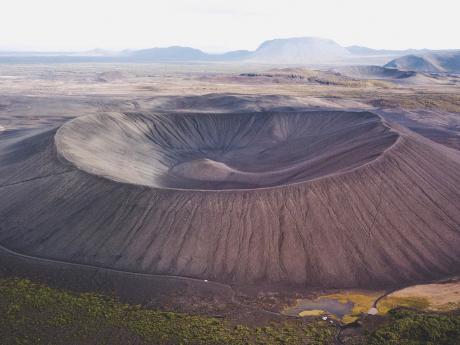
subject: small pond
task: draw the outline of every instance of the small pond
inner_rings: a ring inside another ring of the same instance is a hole
[[[320,297],[316,299],[298,299],[296,305],[286,308],[283,312],[284,314],[294,316],[298,316],[301,312],[305,311],[314,310],[323,310],[327,314],[331,314],[341,319],[344,315],[351,314],[354,304],[354,303],[350,301],[346,303],[339,302],[339,301],[331,298]]]

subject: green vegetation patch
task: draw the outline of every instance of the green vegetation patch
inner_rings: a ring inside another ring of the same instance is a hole
[[[394,309],[389,312],[389,319],[381,326],[369,335],[365,344],[370,345],[456,345],[460,344],[460,315],[450,314],[421,313],[417,311],[404,309]]]
[[[0,279],[0,326],[1,344],[66,344],[121,344],[125,345],[134,344],[318,344],[330,344],[335,334],[335,328],[323,322],[306,323],[298,320],[271,323],[263,327],[251,327],[233,324],[225,320],[204,316],[191,315],[147,309],[137,305],[130,305],[121,303],[115,299],[100,295],[87,293],[73,293],[55,289],[23,279]]]

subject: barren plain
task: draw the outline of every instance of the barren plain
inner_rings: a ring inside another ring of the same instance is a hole
[[[0,246],[1,274],[20,276],[79,291],[114,292],[126,300],[158,307],[245,319],[287,318],[278,312],[297,299],[310,295],[338,293],[344,289],[366,289],[384,294],[412,285],[427,283],[458,275],[460,262],[460,77],[453,75],[434,75],[419,73],[397,73],[380,68],[361,67],[332,69],[278,68],[260,65],[202,64],[101,64],[0,65]]]

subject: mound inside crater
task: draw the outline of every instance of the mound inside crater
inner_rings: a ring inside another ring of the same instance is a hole
[[[265,188],[295,183],[349,170],[375,159],[396,140],[398,135],[383,123],[378,116],[367,112],[317,111],[318,112],[219,114],[156,114],[124,113],[102,114],[77,118],[61,127],[56,136],[56,143],[59,154],[84,171],[122,182],[144,185],[158,188],[212,190]]]

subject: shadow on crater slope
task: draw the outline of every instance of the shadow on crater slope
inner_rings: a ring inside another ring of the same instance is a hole
[[[238,285],[256,284],[271,286],[289,285],[327,287],[368,287],[398,285],[437,278],[458,271],[460,262],[460,159],[458,152],[444,147],[400,127],[383,123],[378,116],[363,112],[324,112],[309,112],[228,114],[109,114],[78,118],[55,130],[7,138],[0,142],[0,181],[2,196],[0,200],[0,243],[13,250],[31,255],[137,272],[177,275],[228,282]]]

